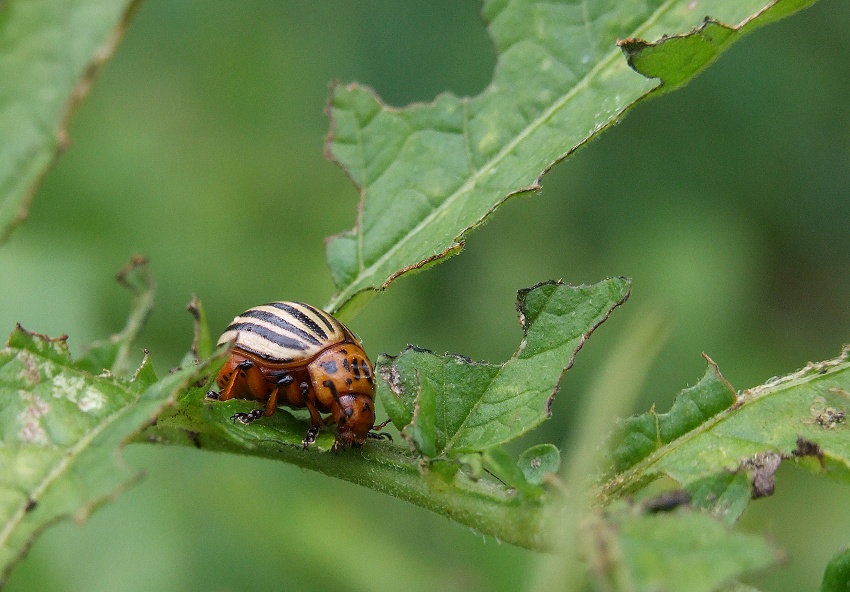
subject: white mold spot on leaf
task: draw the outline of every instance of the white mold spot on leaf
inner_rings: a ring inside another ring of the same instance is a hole
[[[97,411],[104,407],[107,398],[99,391],[89,386],[77,402],[79,409],[83,412]]]
[[[66,398],[73,402],[77,403],[77,393],[83,389],[85,385],[85,381],[82,377],[59,374],[53,378],[52,396],[55,398]]]
[[[22,441],[30,443],[41,444],[48,444],[47,436],[40,422],[40,418],[50,411],[50,406],[45,402],[30,392],[21,390],[19,394],[22,400],[27,403],[26,407],[18,416],[18,421],[20,425],[20,437]]]

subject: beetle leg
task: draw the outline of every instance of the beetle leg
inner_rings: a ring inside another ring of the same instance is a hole
[[[269,396],[264,412],[264,416],[269,416],[273,414],[277,408],[277,404],[278,394],[281,388],[279,387],[274,388]]]
[[[389,418],[383,422],[379,424],[372,426],[371,430],[378,430],[382,429],[388,425],[392,420]]]
[[[309,449],[310,444],[314,443],[320,429],[320,425],[311,425],[306,434],[302,442],[302,445],[305,450]]]
[[[289,373],[285,373],[277,380],[277,384],[285,387],[294,382],[294,378]]]
[[[373,432],[371,431],[367,433],[367,437],[371,439],[380,440],[386,440],[393,441],[392,435],[386,432]]]
[[[306,405],[311,417],[311,425],[302,443],[304,449],[307,449],[315,440],[321,428],[322,422],[321,416],[313,403],[307,399],[305,394]],[[304,387],[307,383],[302,383],[302,394],[304,391]]]
[[[242,376],[254,366],[253,362],[249,360],[243,360],[237,364],[226,385],[217,396],[213,397],[212,395],[215,391],[209,391],[206,396],[209,399],[216,399],[223,402],[234,398],[234,386],[238,377]]]
[[[237,420],[246,425],[256,420],[263,416],[263,409],[255,409],[247,413],[239,412],[234,414],[229,418],[235,422]]]

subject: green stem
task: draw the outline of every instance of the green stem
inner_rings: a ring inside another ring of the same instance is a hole
[[[131,441],[138,442],[190,446],[205,450],[244,454],[286,462],[379,491],[427,509],[502,541],[532,550],[545,551],[549,550],[549,541],[544,529],[547,507],[543,502],[527,500],[498,484],[485,479],[471,480],[460,475],[451,483],[436,483],[424,477],[419,468],[419,458],[397,445],[381,441],[369,441],[362,449],[336,454],[315,449],[305,450],[300,446],[276,438],[260,437],[247,441],[239,430],[230,430],[228,423],[212,422],[203,416],[203,404],[197,403],[198,397],[185,398],[160,416],[155,424]]]

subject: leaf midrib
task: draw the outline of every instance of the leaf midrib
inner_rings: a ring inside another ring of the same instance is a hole
[[[516,146],[538,129],[554,114],[574,98],[578,91],[587,87],[589,82],[621,54],[619,48],[614,48],[593,67],[582,79],[557,101],[529,124],[495,155],[476,171],[458,188],[371,264],[367,267],[362,267],[362,244],[363,240],[362,221],[358,220],[356,229],[358,237],[358,263],[361,267],[354,279],[344,288],[332,297],[327,306],[327,310],[335,310],[354,295],[353,289],[365,279],[374,276],[378,268],[382,265],[396,252],[456,201],[471,190],[486,172],[490,171],[514,150]],[[632,36],[638,36],[655,24],[675,0],[667,0],[640,26],[633,31]],[[464,96],[463,101],[464,105],[468,104],[469,98]],[[360,194],[365,194],[367,188],[363,186]]]

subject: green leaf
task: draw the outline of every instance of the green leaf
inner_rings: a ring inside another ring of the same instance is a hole
[[[532,484],[526,479],[524,474],[517,463],[505,449],[499,445],[484,452],[483,457],[489,471],[505,484],[509,487],[514,489],[527,498],[535,498],[541,496],[544,492],[543,488]]]
[[[137,255],[121,270],[116,275],[116,280],[133,294],[132,309],[124,329],[108,339],[91,344],[86,350],[84,357],[77,361],[78,365],[95,374],[107,370],[119,376],[124,376],[130,367],[131,349],[153,308],[154,292],[155,284],[146,258]]]
[[[0,585],[37,535],[55,521],[66,518],[83,519],[97,507],[140,479],[140,473],[124,465],[116,453],[130,437],[151,423],[176,395],[206,371],[206,364],[177,371],[158,383],[149,384],[153,373],[146,358],[134,381],[126,381],[107,374],[94,375],[70,358],[65,338],[52,339],[28,332],[19,327],[11,335],[7,348],[0,353],[0,487]]]
[[[6,239],[15,225],[24,219],[38,184],[68,141],[65,125],[74,106],[87,92],[97,71],[113,52],[127,24],[129,16],[138,3],[134,0],[44,0],[39,2],[21,1],[0,2],[0,139],[0,244]]]
[[[776,552],[759,536],[731,531],[721,523],[702,513],[681,510],[671,513],[640,514],[621,510],[607,513],[605,522],[598,521],[592,525],[590,534],[595,544],[589,545],[591,573],[604,589],[644,591],[671,590],[686,590],[690,592],[710,592],[730,583],[734,579],[746,573],[767,567],[777,560]]]
[[[850,482],[850,427],[846,420],[850,407],[850,364],[847,349],[838,358],[808,365],[799,371],[745,391],[736,397],[734,403],[723,408],[726,399],[719,385],[724,383],[712,363],[703,381],[680,394],[669,413],[661,417],[653,412],[626,421],[613,438],[616,473],[602,488],[603,495],[623,495],[663,475],[671,477],[692,492],[711,491],[722,498],[725,490],[730,508],[741,503],[741,484],[730,478],[729,474],[744,471],[748,474],[753,498],[770,494],[773,489],[773,476],[781,461],[789,460],[814,472],[845,482]],[[662,425],[679,427],[664,431]]]
[[[555,474],[560,470],[561,457],[558,448],[552,444],[545,443],[533,446],[529,448],[521,454],[517,462],[519,468],[528,482],[534,485],[542,485],[545,481],[547,475]]]
[[[657,414],[654,409],[642,415],[630,418],[621,422],[611,440],[614,447],[612,455],[614,462],[614,471],[619,473],[632,466],[663,446],[686,434],[713,416],[734,404],[737,399],[735,391],[721,375],[716,365],[709,358],[707,371],[701,380],[694,386],[684,390],[677,396],[670,411],[664,414]]]
[[[348,174],[361,193],[356,228],[331,238],[327,244],[327,258],[337,290],[326,309],[350,316],[366,299],[401,275],[437,262],[460,251],[465,236],[510,196],[536,191],[543,173],[620,118],[629,107],[664,84],[662,80],[645,78],[628,67],[616,40],[632,39],[624,48],[636,67],[646,69],[648,76],[670,77],[668,88],[681,85],[716,58],[717,54],[747,31],[811,4],[814,0],[735,0],[712,0],[690,7],[680,2],[576,2],[541,0],[492,0],[484,4],[483,16],[496,48],[497,60],[492,82],[475,98],[441,94],[431,103],[397,109],[384,105],[373,91],[355,84],[333,88],[328,110],[332,122],[326,151]],[[673,35],[682,35],[655,48],[635,38],[654,40]],[[716,20],[709,24],[701,24],[707,14]]]
[[[648,42],[642,39],[631,38],[618,42],[632,68],[648,77],[661,79],[665,91],[676,89],[686,83],[716,60],[718,56],[743,35],[759,27],[775,21],[812,4],[816,0],[780,0],[766,5],[763,10],[747,15],[752,8],[743,6],[740,12],[730,22],[739,24],[731,26],[707,16],[701,25],[684,34],[666,35],[656,42]],[[726,4],[731,8],[731,3],[718,0],[714,2],[702,2],[700,6],[702,13],[717,17],[719,7],[711,5]]]
[[[825,571],[820,590],[820,592],[850,592],[850,548],[847,548],[835,555],[830,561]]]
[[[425,350],[409,348],[396,357],[382,355],[377,362],[378,394],[388,414],[422,455],[432,458],[440,456],[451,457],[469,452],[484,451],[509,441],[527,432],[548,418],[550,401],[558,389],[562,375],[572,364],[576,353],[596,327],[607,319],[613,309],[625,301],[629,293],[630,282],[623,278],[614,278],[589,286],[572,287],[556,282],[544,283],[519,292],[517,305],[523,330],[523,338],[519,348],[510,360],[500,365],[478,363],[457,355],[436,355]]]
[[[734,524],[741,516],[749,503],[752,496],[752,484],[750,474],[746,471],[732,471],[728,472],[720,472],[688,484],[687,490],[690,495],[692,505],[709,510],[716,517],[728,525]]]

